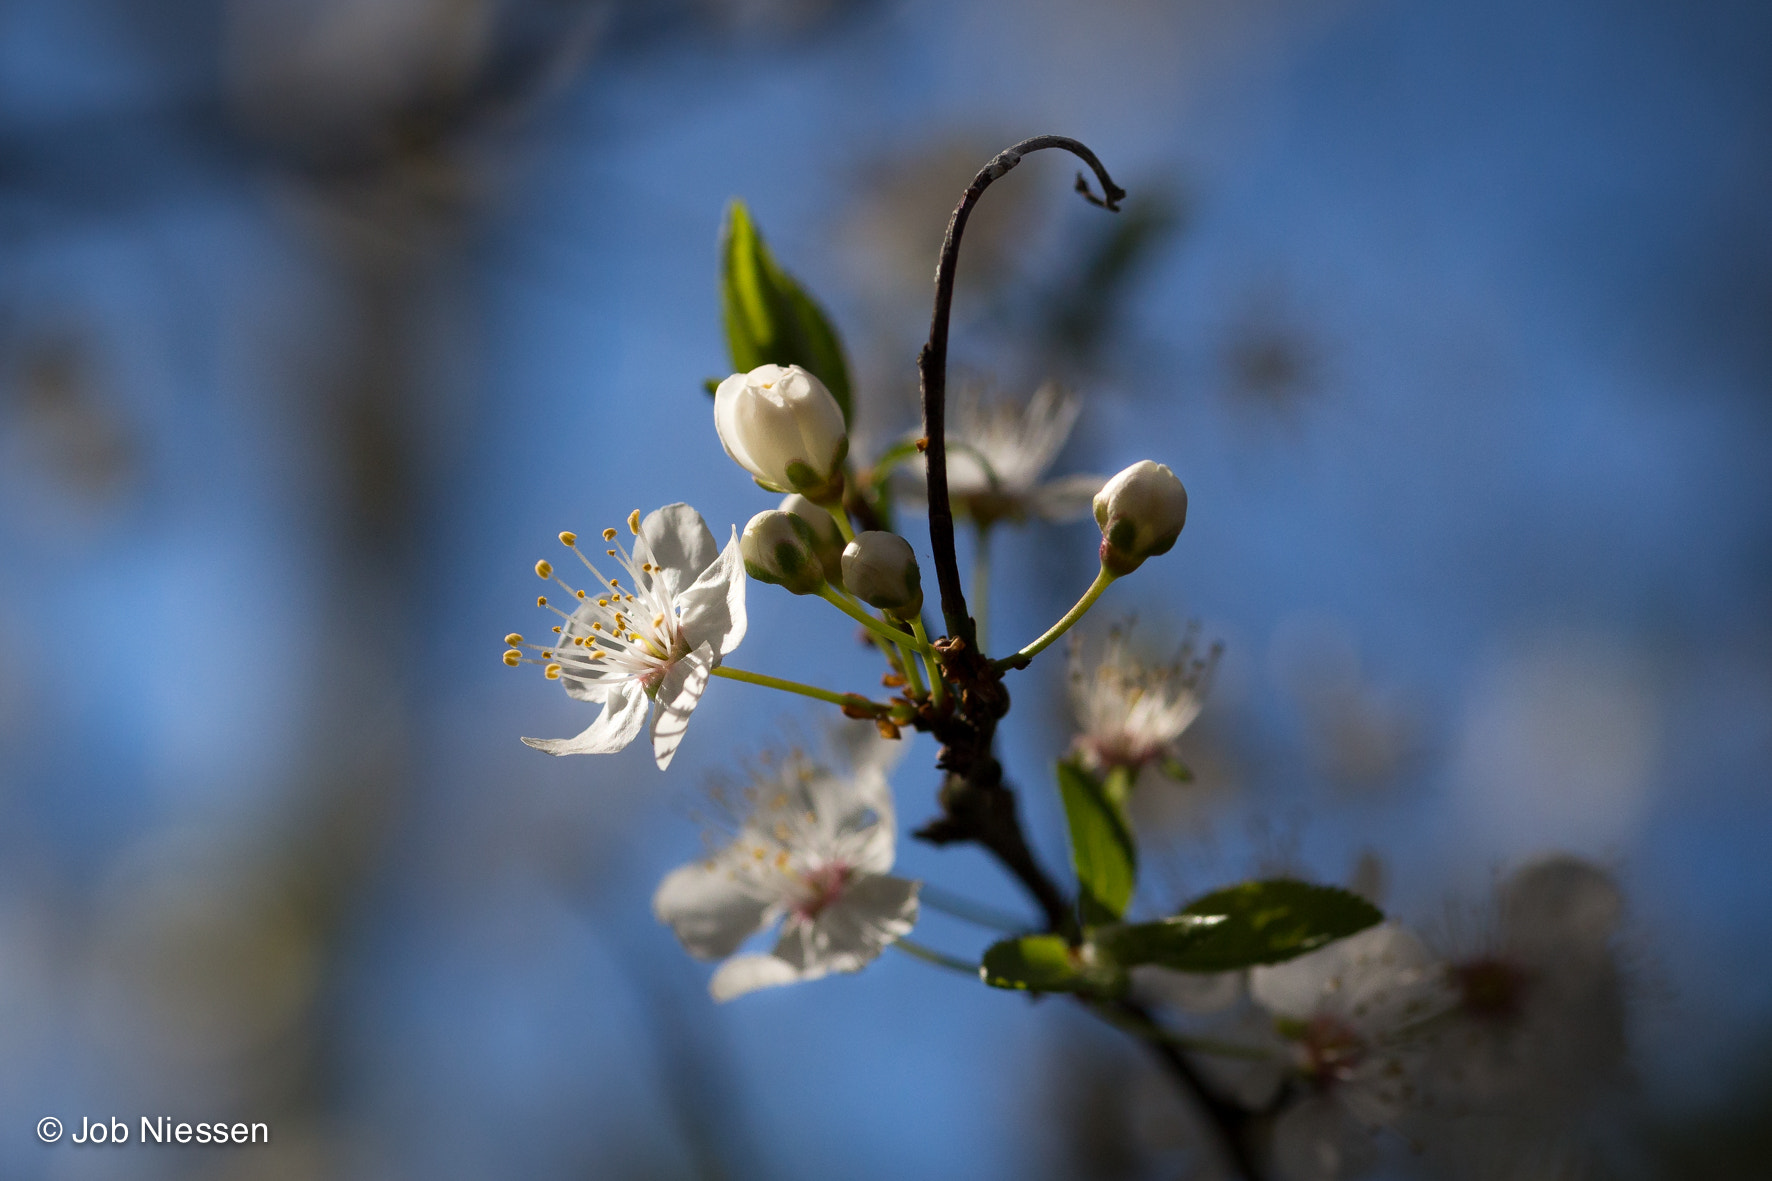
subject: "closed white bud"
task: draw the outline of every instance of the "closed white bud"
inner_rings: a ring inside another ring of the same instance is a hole
[[[881,531],[867,531],[859,534],[842,552],[841,566],[845,587],[862,600],[896,618],[911,619],[920,612],[923,602],[918,564],[911,546],[899,535]]]
[[[716,429],[727,454],[750,473],[758,484],[774,492],[799,492],[819,504],[835,503],[842,495],[842,465],[849,447],[840,406],[819,379],[798,366],[766,364],[743,374],[732,374],[717,386],[714,411]]]
[[[1187,495],[1184,486],[1168,466],[1142,459],[1114,476],[1093,499],[1094,515],[1103,536],[1099,552],[1102,566],[1117,577],[1134,571],[1147,558],[1168,552],[1184,527],[1187,511]]]
[[[779,506],[780,510],[797,516],[809,526],[815,539],[814,549],[827,579],[832,585],[841,587],[841,559],[846,543],[843,533],[830,512],[797,493],[785,496]]]
[[[815,594],[825,585],[826,577],[815,551],[816,540],[809,525],[795,514],[778,510],[769,510],[755,515],[747,524],[740,539],[740,549],[746,572],[751,577],[763,582],[780,585],[796,594]]]

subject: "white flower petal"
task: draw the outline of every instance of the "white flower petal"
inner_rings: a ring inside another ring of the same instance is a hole
[[[861,875],[851,882],[839,897],[810,921],[789,919],[773,954],[795,968],[802,979],[815,979],[832,972],[856,972],[879,955],[882,949],[911,930],[917,920],[919,882],[883,875]]]
[[[731,869],[730,858],[723,854],[711,860],[692,863],[676,869],[662,881],[653,898],[653,912],[659,920],[671,926],[686,949],[697,958],[714,959],[731,955],[745,940],[767,924],[775,900],[761,896]]]
[[[896,824],[893,794],[889,782],[880,770],[870,768],[857,771],[853,778],[848,810],[841,823],[861,830],[861,844],[851,855],[853,868],[866,874],[885,874],[891,869],[895,859]]]
[[[660,770],[667,769],[681,741],[691,714],[705,689],[716,661],[712,646],[705,643],[692,653],[675,662],[659,687],[652,729],[655,759]]]
[[[744,638],[748,623],[745,602],[746,578],[737,530],[733,529],[731,540],[719,556],[710,562],[693,584],[675,598],[682,611],[678,621],[686,641],[694,648],[711,642],[717,656],[723,657],[735,649]]]
[[[572,739],[551,739],[521,738],[524,744],[552,755],[612,753],[623,749],[637,737],[645,723],[648,701],[643,689],[634,681],[612,686],[606,693],[604,710],[588,728]]]
[[[1063,477],[1040,486],[1031,493],[1031,511],[1042,519],[1052,522],[1065,522],[1082,519],[1090,514],[1094,497],[1106,483],[1107,477],[1086,474]]]
[[[791,965],[771,955],[744,955],[727,960],[715,973],[710,982],[710,993],[716,1001],[724,1002],[753,991],[793,983],[802,978],[800,973]]]
[[[1294,1104],[1281,1115],[1273,1129],[1273,1155],[1280,1177],[1287,1181],[1333,1181],[1362,1173],[1376,1161],[1376,1149],[1371,1138],[1331,1096],[1310,1096]]]
[[[671,598],[692,584],[714,562],[718,552],[717,542],[700,514],[686,503],[673,503],[648,514],[642,523],[634,548],[637,562],[649,560],[663,570],[658,576]]]
[[[1400,1024],[1429,1015],[1443,979],[1426,947],[1414,936],[1396,924],[1386,923],[1333,943],[1323,949],[1278,965],[1253,968],[1250,974],[1250,992],[1254,999],[1276,1015],[1302,1021],[1324,1013],[1340,1017],[1364,1033],[1381,1035]]]

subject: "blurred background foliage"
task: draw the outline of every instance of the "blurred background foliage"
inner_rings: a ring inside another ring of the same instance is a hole
[[[1196,784],[1140,800],[1148,913],[1256,869],[1356,882],[1417,923],[1470,904],[1506,864],[1554,847],[1601,860],[1626,889],[1634,1096],[1599,1169],[1626,1178],[1763,1176],[1772,964],[1772,479],[1772,16],[1755,4],[1402,4],[1381,0],[878,2],[863,0],[14,0],[0,5],[0,1114],[0,1172],[17,1177],[1160,1177],[1189,1168],[1187,1115],[1117,1035],[891,957],[863,976],[716,1007],[646,903],[657,877],[698,844],[692,813],[706,775],[815,726],[811,715],[743,691],[712,695],[669,780],[645,755],[551,762],[519,747],[517,733],[567,733],[571,704],[498,665],[498,636],[528,621],[529,564],[552,535],[685,498],[720,530],[769,502],[720,457],[700,381],[723,372],[714,249],[723,202],[744,196],[782,261],[832,309],[854,358],[860,452],[875,454],[914,424],[914,368],[942,225],[971,172],[1011,140],[1050,130],[1088,141],[1133,194],[1117,220],[1081,204],[1058,160],[1032,160],[980,206],[961,271],[954,354],[962,375],[1017,397],[1056,376],[1090,405],[1060,470],[1111,470],[1148,454],[1177,468],[1194,500],[1181,545],[1109,599],[1158,644],[1196,616],[1228,652],[1188,753]],[[994,635],[1031,636],[1075,598],[1094,561],[1089,527],[1036,527],[998,540]],[[35,1141],[38,1115],[268,1119],[273,1151],[104,1155]],[[1066,739],[1060,678],[1022,680],[1004,744],[1046,861],[1062,865],[1060,814],[1042,770]],[[782,596],[753,587],[752,665],[821,681],[862,676],[867,656],[803,637]],[[1022,902],[975,854],[906,847],[904,869],[1016,908]],[[907,828],[932,810],[924,739],[896,777]],[[931,941],[976,938],[931,916]]]

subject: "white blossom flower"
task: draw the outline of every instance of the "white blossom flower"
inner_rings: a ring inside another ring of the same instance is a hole
[[[605,553],[627,576],[628,584],[606,575],[578,546],[574,533],[560,534],[597,582],[593,589],[576,589],[557,576],[549,562],[538,562],[536,573],[561,585],[573,599],[570,614],[540,598],[537,602],[562,618],[555,639],[546,645],[525,643],[520,635],[507,636],[506,664],[537,663],[575,699],[605,706],[591,726],[571,739],[522,738],[525,744],[554,755],[616,752],[633,742],[650,715],[655,762],[667,769],[714,668],[740,643],[746,631],[745,578],[736,529],[722,552],[702,518],[691,506],[677,502],[650,513],[642,523],[637,509],[627,519],[634,540],[631,554],[619,544],[616,528],[604,529]],[[523,658],[519,646],[538,654]]]
[[[1099,475],[1075,475],[1042,483],[1042,478],[1068,440],[1081,408],[1080,398],[1050,382],[1042,385],[1025,407],[1008,402],[988,402],[976,386],[964,386],[952,401],[947,424],[948,480],[952,506],[982,527],[1002,520],[1021,522],[1031,517],[1060,523],[1086,516],[1093,498],[1107,480]]]
[[[1196,657],[1196,629],[1190,627],[1175,658],[1164,664],[1146,664],[1133,650],[1129,638],[1130,626],[1110,628],[1103,650],[1092,668],[1087,666],[1082,636],[1072,638],[1068,660],[1068,686],[1070,701],[1080,729],[1072,750],[1085,764],[1100,774],[1119,766],[1137,772],[1151,765],[1161,766],[1175,759],[1175,743],[1200,714],[1220,649],[1215,645],[1204,658]]]
[[[777,492],[799,492],[820,503],[831,503],[842,495],[842,465],[849,446],[842,410],[822,382],[800,366],[767,364],[742,374],[733,374],[722,381],[716,389],[714,415],[717,432],[728,455],[748,471],[759,485]]]
[[[708,858],[679,868],[666,877],[654,895],[654,915],[672,927],[687,950],[700,959],[727,958],[711,979],[710,993],[722,1001],[762,988],[861,970],[886,946],[911,931],[918,914],[918,883],[889,875],[895,855],[895,820],[891,790],[885,775],[892,745],[870,735],[850,774],[840,775],[796,753],[754,781],[748,795],[752,807],[733,841]],[[772,953],[733,955],[747,939],[778,922],[782,924]]]
[[[1250,996],[1273,1016],[1275,1029],[1290,1045],[1293,1069],[1310,1087],[1309,1095],[1283,1112],[1274,1128],[1274,1158],[1288,1178],[1328,1181],[1356,1170],[1367,1161],[1373,1148],[1365,1131],[1395,1124],[1419,1099],[1423,1060],[1422,1035],[1428,1024],[1456,1003],[1443,967],[1417,938],[1389,922],[1282,964],[1251,969]]]
[[[1531,1161],[1581,1156],[1581,1132],[1607,1095],[1615,1094],[1627,1076],[1625,996],[1613,943],[1622,911],[1620,891],[1606,872],[1574,857],[1558,855],[1529,864],[1500,883],[1487,930],[1448,953],[1448,974],[1459,1003],[1431,1041],[1430,1069],[1432,1109],[1410,1128],[1450,1177],[1495,1177],[1520,1175]]]

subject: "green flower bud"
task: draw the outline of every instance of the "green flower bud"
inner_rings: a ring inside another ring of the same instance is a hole
[[[816,540],[810,526],[794,513],[770,510],[755,515],[747,524],[740,539],[740,549],[747,575],[760,581],[782,586],[795,594],[805,595],[818,593],[826,583],[824,570],[815,552]]]
[[[1146,558],[1168,552],[1184,527],[1187,510],[1187,491],[1169,467],[1144,459],[1115,475],[1093,499],[1094,515],[1103,536],[1099,552],[1101,564],[1113,576],[1122,576],[1135,570]]]
[[[786,496],[778,507],[781,511],[793,514],[809,526],[815,539],[814,550],[827,579],[834,586],[841,587],[841,560],[846,541],[832,514],[796,492]]]
[[[919,569],[912,547],[899,535],[881,531],[867,531],[859,534],[842,552],[841,566],[845,587],[862,600],[896,618],[910,619],[918,615],[923,603]]]

